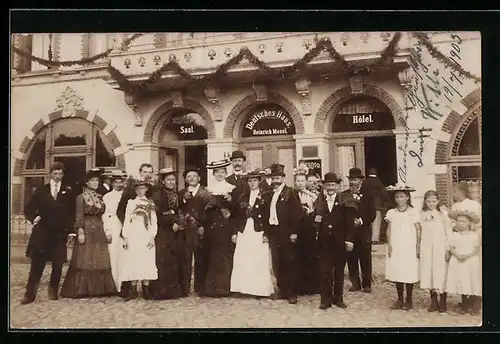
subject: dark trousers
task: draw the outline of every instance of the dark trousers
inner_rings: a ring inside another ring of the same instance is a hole
[[[195,235],[192,229],[190,231],[189,229],[184,232],[177,233],[177,259],[179,266],[179,280],[181,291],[183,296],[187,296],[190,291],[193,272],[193,254],[194,248],[196,244]]]
[[[38,286],[47,262],[48,262],[48,258],[41,256],[32,256],[31,261],[30,270],[26,290],[26,296],[31,297],[35,297],[37,293]],[[56,292],[58,291],[62,273],[63,262],[52,263],[52,268],[49,285],[49,288]]]
[[[194,252],[194,264],[195,268],[194,273],[194,288],[195,292],[199,294],[204,292],[204,285],[208,269],[209,257],[209,248],[208,248],[206,236],[199,239],[198,244]]]
[[[343,301],[344,272],[346,263],[346,259],[345,246],[338,244],[331,244],[320,243],[319,259],[320,263],[320,271],[321,299],[321,303],[330,305],[334,302]],[[332,293],[332,283],[333,285],[333,296]]]
[[[276,237],[270,239],[270,243],[273,269],[280,295],[284,298],[292,298],[297,296],[297,271],[298,267],[296,265],[296,244],[291,242],[289,237]]]
[[[371,237],[370,240],[363,240],[359,239],[355,241],[353,250],[347,254],[348,266],[349,274],[349,278],[354,288],[360,288],[371,287],[372,273],[372,250]],[[361,268],[361,280],[360,277],[360,266]]]

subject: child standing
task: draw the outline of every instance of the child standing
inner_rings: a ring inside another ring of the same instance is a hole
[[[390,281],[395,282],[397,291],[397,301],[392,305],[391,309],[400,309],[409,310],[413,308],[412,300],[413,284],[419,281],[419,272],[420,240],[421,236],[420,217],[418,211],[412,207],[411,202],[410,192],[415,192],[414,188],[403,186],[388,186],[387,191],[393,194],[397,207],[388,211],[385,218],[388,223],[387,234],[386,279]],[[405,284],[406,286],[406,299],[403,297]]]
[[[480,220],[479,216],[474,213],[466,211],[451,211],[449,217],[455,221],[455,225],[454,230],[450,237],[449,244],[449,259],[450,259],[446,284],[446,292],[462,296],[461,315],[473,310],[472,307],[473,296],[481,297],[482,293],[481,279],[480,242],[479,233],[473,230],[473,225],[477,224]]]
[[[420,288],[430,290],[431,304],[427,311],[432,312],[438,311],[442,313],[447,311],[445,290],[447,267],[446,257],[448,249],[447,244],[451,229],[451,223],[449,220],[447,212],[441,208],[437,192],[433,190],[428,190],[424,196],[424,203],[421,215],[422,236],[420,250],[421,255],[420,260]],[[438,300],[438,292],[439,294],[439,303]]]
[[[125,251],[123,255],[123,262],[120,266],[120,281],[131,281],[132,285],[125,299],[126,301],[137,298],[137,283],[142,280],[142,291],[144,299],[150,299],[149,281],[158,279],[158,274],[156,264],[155,247],[155,239],[158,228],[157,219],[154,202],[146,197],[146,193],[148,189],[148,183],[144,180],[136,180],[135,183],[136,198],[128,201],[125,214],[125,220],[123,226],[122,233]]]

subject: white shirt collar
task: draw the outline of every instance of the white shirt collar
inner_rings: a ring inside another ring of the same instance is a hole
[[[234,170],[233,173],[235,175],[240,175],[244,172],[242,170],[238,171]]]
[[[50,180],[50,184],[52,188],[56,186],[59,187],[60,187],[61,182],[56,182],[51,179]]]
[[[334,201],[336,197],[337,194],[335,192],[332,196],[328,195],[325,191],[325,197],[327,202],[330,201]]]
[[[369,174],[368,176],[371,177],[377,177],[377,176],[373,174]]]
[[[200,187],[200,186],[199,182],[197,185],[193,187],[194,186],[188,186],[188,191],[192,192],[194,196],[195,194],[196,196],[196,194],[198,191]]]
[[[277,192],[278,194],[281,193],[281,192],[283,189],[285,185],[285,183],[283,183],[279,186],[278,187],[278,188],[274,190],[275,195]]]

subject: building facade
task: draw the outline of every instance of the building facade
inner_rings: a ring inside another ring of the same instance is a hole
[[[451,182],[463,180],[481,181],[481,86],[475,75],[481,76],[481,34],[474,32],[427,32],[428,41],[448,59],[437,59],[412,32],[401,32],[395,53],[383,62],[382,51],[393,41],[396,32],[274,33],[168,33],[144,34],[125,47],[122,43],[131,34],[51,34],[15,35],[11,41],[15,47],[36,57],[56,61],[78,61],[110,49],[110,53],[90,64],[47,68],[31,58],[12,53],[11,119],[11,213],[21,216],[24,204],[36,187],[47,181],[49,165],[55,161],[64,162],[69,183],[78,183],[86,169],[96,166],[124,170],[135,175],[141,163],[149,162],[157,169],[171,166],[182,172],[188,165],[205,166],[208,161],[224,158],[235,149],[243,150],[247,157],[247,170],[278,163],[285,164],[288,184],[293,182],[292,169],[304,160],[321,175],[332,170],[345,178],[349,169],[355,166],[364,170],[374,166],[385,184],[403,183],[417,188],[414,203],[418,204],[427,190],[436,189],[449,204]],[[382,61],[384,66],[371,72],[353,73],[337,69],[339,58],[332,57],[327,47],[311,59],[305,55],[326,37],[344,61],[355,69]],[[286,78],[271,77],[263,72],[291,66],[299,60],[305,61],[301,70]],[[146,80],[151,81],[141,97],[133,97],[123,91],[123,85],[140,85]],[[218,71],[225,79],[217,84],[193,85],[193,81]],[[235,57],[243,49],[252,52],[227,70],[220,71],[222,66]],[[152,80],[151,76],[170,61],[181,67],[182,71],[169,70]],[[203,183],[210,183],[212,177],[203,170]],[[119,72],[119,78],[110,74],[110,65]],[[455,67],[469,73],[460,77]],[[180,174],[179,186],[184,185]]]

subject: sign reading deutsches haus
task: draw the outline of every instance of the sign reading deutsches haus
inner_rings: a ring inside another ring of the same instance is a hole
[[[266,136],[275,135],[291,135],[296,133],[293,121],[290,115],[282,108],[278,106],[266,106],[268,107],[258,109],[249,115],[244,123],[242,137]]]

